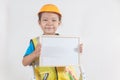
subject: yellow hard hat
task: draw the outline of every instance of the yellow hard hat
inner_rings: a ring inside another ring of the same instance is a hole
[[[61,14],[57,6],[53,4],[47,4],[43,6],[40,10],[38,14],[39,14],[43,12],[53,12],[59,14],[61,17]]]

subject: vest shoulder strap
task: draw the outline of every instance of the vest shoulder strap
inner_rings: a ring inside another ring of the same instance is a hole
[[[33,43],[34,47],[35,49],[39,41],[39,37],[34,37],[36,38],[31,39]]]
[[[32,39],[31,40],[34,46],[34,50],[39,42],[39,37],[36,37]],[[35,65],[38,66],[39,64],[39,58],[37,58],[32,62],[32,66],[35,67]]]

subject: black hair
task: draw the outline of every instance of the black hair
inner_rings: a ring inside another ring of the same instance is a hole
[[[39,19],[37,20],[41,21],[41,19],[42,13],[45,13],[43,12],[39,13],[38,12],[38,17]],[[59,21],[61,21],[62,16],[60,14],[53,12],[51,12],[57,14],[59,18]]]

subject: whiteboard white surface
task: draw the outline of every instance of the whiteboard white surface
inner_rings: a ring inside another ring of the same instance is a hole
[[[40,57],[40,61],[39,62],[40,66],[65,66],[74,65],[72,66],[76,65],[79,65],[79,58],[78,51],[79,37],[70,37],[54,36],[42,36],[40,40],[40,41],[42,45],[41,53]]]

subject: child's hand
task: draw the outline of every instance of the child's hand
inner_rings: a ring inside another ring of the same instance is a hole
[[[38,43],[35,49],[35,52],[34,53],[36,57],[39,57],[41,53],[41,45],[42,44]]]
[[[79,48],[79,53],[82,53],[83,51],[83,43],[80,43]]]

